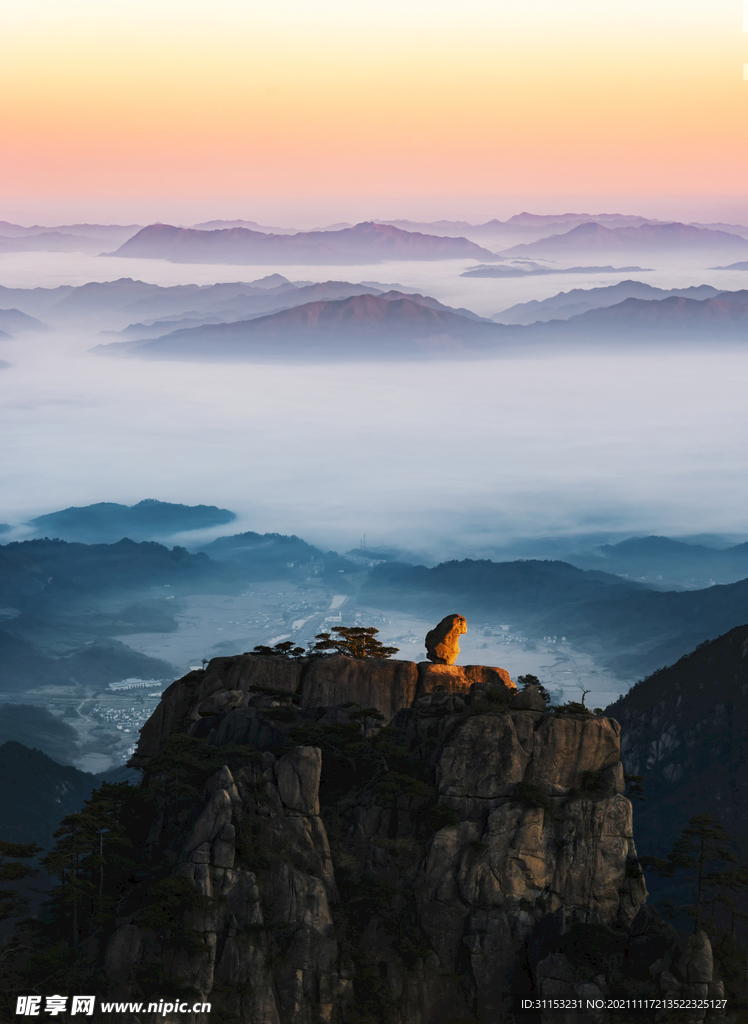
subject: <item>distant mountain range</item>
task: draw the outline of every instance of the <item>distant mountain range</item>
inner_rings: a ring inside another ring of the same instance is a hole
[[[596,223],[609,229],[665,225],[669,222],[635,215],[570,213],[540,215],[523,212],[505,220],[493,219],[481,224],[459,221],[441,220],[429,222],[404,219],[380,219],[375,222],[382,226],[389,226],[411,233],[418,233],[445,238],[462,238],[493,247],[536,241],[544,235],[565,233],[581,225]],[[119,246],[142,230],[143,225],[118,225],[78,224],[54,226],[35,225],[27,227],[0,220],[0,252],[47,251],[98,253],[107,245]],[[267,236],[286,237],[354,230],[355,225],[343,222],[318,228],[311,232],[287,227],[272,226],[245,219],[215,219],[179,229],[205,231],[243,229]],[[748,238],[748,227],[741,225],[694,222],[687,226],[736,235]],[[268,262],[282,262],[276,259]]]
[[[494,242],[515,238],[536,239],[551,232],[562,233],[583,224],[596,223],[611,229],[622,227],[638,227],[646,225],[662,225],[670,222],[635,215],[570,213],[541,215],[522,212],[503,221],[496,219],[480,224],[474,224],[464,221],[450,221],[444,220],[428,222],[405,220],[382,220],[381,223],[389,223],[407,230],[449,235],[461,235],[467,238]],[[726,232],[748,238],[748,226],[719,223],[704,223],[692,222],[690,226]]]
[[[464,238],[456,238],[409,232],[392,226],[365,222],[352,227],[334,231],[301,232],[291,235],[273,235],[238,227],[207,231],[156,224],[144,228],[109,255],[121,257],[158,258],[187,263],[278,264],[367,264],[385,260],[433,260],[467,258],[492,261],[495,257],[494,253]]]
[[[52,227],[39,225],[26,227],[5,221],[0,221],[0,235],[10,237],[32,237],[50,233],[58,233],[76,236],[97,237],[104,239],[109,239],[115,236],[121,236],[130,237],[140,229],[142,225],[122,225],[80,224],[64,225]]]
[[[167,662],[142,654],[114,638],[136,633],[168,633],[176,630],[175,609],[183,585],[207,592],[218,585],[230,593],[242,583],[233,567],[218,565],[203,554],[190,555],[184,548],[169,548],[151,541],[139,544],[127,539],[111,545],[70,543],[60,540],[39,540],[0,544],[0,605],[4,613],[0,635],[0,660],[3,690],[21,693],[30,687],[85,684],[99,686],[129,677],[166,678],[176,670]]]
[[[282,275],[275,273],[251,282],[233,282],[210,285],[191,285],[161,286],[126,278],[105,282],[90,282],[84,285],[29,289],[0,287],[0,305],[13,306],[29,315],[40,316],[57,327],[76,324],[116,326],[119,332],[128,323],[131,329],[125,336],[150,337],[176,328],[181,320],[190,320],[190,327],[205,322],[223,322],[249,318],[302,304],[314,299],[336,299],[364,293],[377,295],[396,288],[409,295],[414,289],[373,281],[358,283],[332,281],[313,283],[308,281],[292,282]],[[464,315],[475,317],[469,310],[462,310]]]
[[[140,225],[94,225],[88,224],[68,225],[51,228],[38,225],[26,227],[0,220],[0,252],[50,251],[69,252],[100,253],[103,245],[119,245],[138,231]]]
[[[357,567],[334,552],[324,552],[297,537],[247,532],[213,541],[194,554],[152,542],[137,544],[127,539],[111,545],[38,540],[0,545],[0,605],[7,614],[0,637],[0,656],[6,688],[22,693],[27,687],[79,683],[97,687],[125,677],[165,678],[173,671],[169,665],[133,650],[111,637],[176,631],[180,597],[191,594],[234,594],[244,592],[249,581],[306,579],[312,563],[322,579],[339,586],[340,575]],[[748,544],[720,552],[663,538],[634,538],[617,545],[606,545],[570,560],[452,561],[431,568],[389,560],[373,567],[358,600],[368,608],[400,610],[429,619],[450,607],[475,619],[508,622],[534,636],[561,635],[611,669],[627,675],[646,673],[681,656],[695,645],[748,621],[748,578],[693,590],[664,590],[667,579],[634,580],[632,567],[695,564],[723,563],[726,572],[737,573],[748,563]]]
[[[69,540],[82,540],[88,543],[111,543],[125,537],[136,540],[153,538],[226,524],[236,519],[234,512],[212,506],[190,506],[146,499],[132,506],[109,502],[104,502],[82,507],[73,507],[39,516],[29,521],[41,533]]]
[[[177,632],[181,598],[186,594],[212,594],[235,595],[244,591],[250,581],[276,580],[305,581],[313,562],[316,579],[341,587],[341,572],[354,572],[357,566],[333,552],[324,552],[295,537],[250,532],[218,539],[193,555],[181,547],[169,548],[151,540],[139,544],[127,539],[114,544],[86,544],[44,539],[0,544],[0,682],[5,693],[24,694],[29,688],[67,686],[102,687],[125,678],[158,679],[174,677],[178,670],[165,661],[136,651],[119,639],[133,634]]]
[[[91,350],[97,354],[141,358],[217,361],[266,360],[293,358],[317,360],[441,358],[460,357],[493,358],[532,345],[592,343],[598,346],[625,338],[627,344],[693,342],[708,336],[710,340],[743,341],[748,323],[748,291],[720,292],[700,301],[675,294],[659,300],[633,298],[564,318],[534,323],[530,326],[493,323],[462,310],[453,310],[429,297],[392,292],[381,295],[359,295],[340,300],[308,303],[255,319],[185,328],[158,337],[96,346]]]
[[[567,319],[593,309],[606,308],[630,298],[656,300],[677,296],[700,300],[716,297],[720,293],[719,289],[706,285],[696,286],[680,289],[661,289],[638,281],[628,280],[610,286],[587,289],[574,289],[568,292],[563,292],[544,300],[534,300],[514,305],[494,315],[491,319],[501,324],[527,324],[554,319]]]
[[[659,536],[628,538],[620,543],[602,545],[590,551],[567,555],[568,562],[585,569],[597,569],[662,586],[706,587],[716,583],[732,583],[748,577],[748,542],[721,549]]]
[[[658,224],[663,222],[635,215],[609,214],[577,214],[573,213],[541,215],[522,212],[502,221],[496,218],[481,224],[474,224],[464,221],[454,221],[442,220],[431,222],[410,221],[406,219],[381,221],[412,231],[431,231],[442,234],[482,235],[492,237],[509,232],[535,233],[539,230],[568,230],[580,224],[596,222],[612,228],[624,226],[640,226],[644,224]]]
[[[239,227],[270,234],[282,235],[283,234],[294,234],[298,233],[298,229],[294,228],[286,228],[262,225],[254,221],[250,220],[234,219],[236,220],[213,220],[192,225],[193,228],[199,230],[218,230]]]
[[[0,253],[14,253],[40,251],[53,252],[78,252],[90,254],[100,254],[102,247],[102,239],[58,232],[43,232],[37,235],[7,238],[0,236]],[[105,240],[111,244],[116,242],[115,238]]]
[[[615,267],[610,265],[600,266],[577,266],[562,268],[551,266],[543,266],[527,260],[500,264],[490,267],[480,266],[464,272],[459,276],[470,278],[511,278],[533,276],[544,276],[560,274],[575,274],[648,272],[653,268],[644,268],[637,266]]]
[[[552,235],[534,242],[515,245],[505,250],[501,255],[570,255],[577,252],[614,251],[678,252],[725,251],[748,252],[748,240],[733,233],[678,223],[654,224],[609,228],[595,221],[578,225],[565,233]]]

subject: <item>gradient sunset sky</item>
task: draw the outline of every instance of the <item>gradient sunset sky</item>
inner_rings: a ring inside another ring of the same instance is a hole
[[[368,216],[467,217],[507,216],[526,207],[542,213],[573,207],[698,219],[746,219],[748,164],[748,37],[740,0],[268,0],[4,0],[0,17],[3,57],[0,67],[0,220],[88,219],[129,220],[241,217],[294,221]]]

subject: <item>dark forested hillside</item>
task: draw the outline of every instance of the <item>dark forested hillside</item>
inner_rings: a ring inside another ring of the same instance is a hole
[[[678,832],[692,814],[710,813],[741,834],[748,853],[748,743],[745,726],[748,716],[748,625],[742,625],[711,641],[704,643],[669,667],[662,668],[633,687],[631,691],[605,710],[620,722],[622,729],[622,757],[627,773],[643,775],[646,800],[636,811],[637,837],[643,852],[665,855]]]

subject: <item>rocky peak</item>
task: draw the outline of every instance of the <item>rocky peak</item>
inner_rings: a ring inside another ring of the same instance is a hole
[[[507,992],[551,991],[556,984],[607,991],[600,969],[563,962],[564,937],[570,928],[607,928],[622,944],[647,895],[633,840],[631,804],[624,795],[619,724],[600,715],[549,713],[536,687],[517,688],[503,668],[334,657],[304,659],[242,655],[218,660],[172,684],[142,734],[135,761],[144,766],[167,751],[171,736],[229,751],[247,750],[245,763],[213,773],[188,817],[169,818],[168,806],[153,825],[151,855],[166,845],[175,851],[174,877],[185,879],[209,903],[184,918],[200,955],[175,955],[153,943],[133,907],[111,936],[106,955],[107,973],[120,998],[137,998],[144,963],[155,964],[163,985],[178,985],[213,1003],[213,1012],[237,1024],[348,1024],[442,1024],[449,1019],[491,1023],[505,1018]],[[386,727],[368,728],[377,710]],[[307,734],[319,742],[298,743]]]

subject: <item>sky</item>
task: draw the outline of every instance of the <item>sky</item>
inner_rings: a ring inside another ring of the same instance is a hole
[[[0,65],[0,217],[21,222],[84,219],[137,221],[237,216],[310,226],[329,217],[506,217],[529,205],[536,213],[582,205],[684,219],[748,218],[745,182],[748,42],[740,0],[629,0],[602,4],[594,0],[300,0],[4,0],[0,21],[4,57]]]

